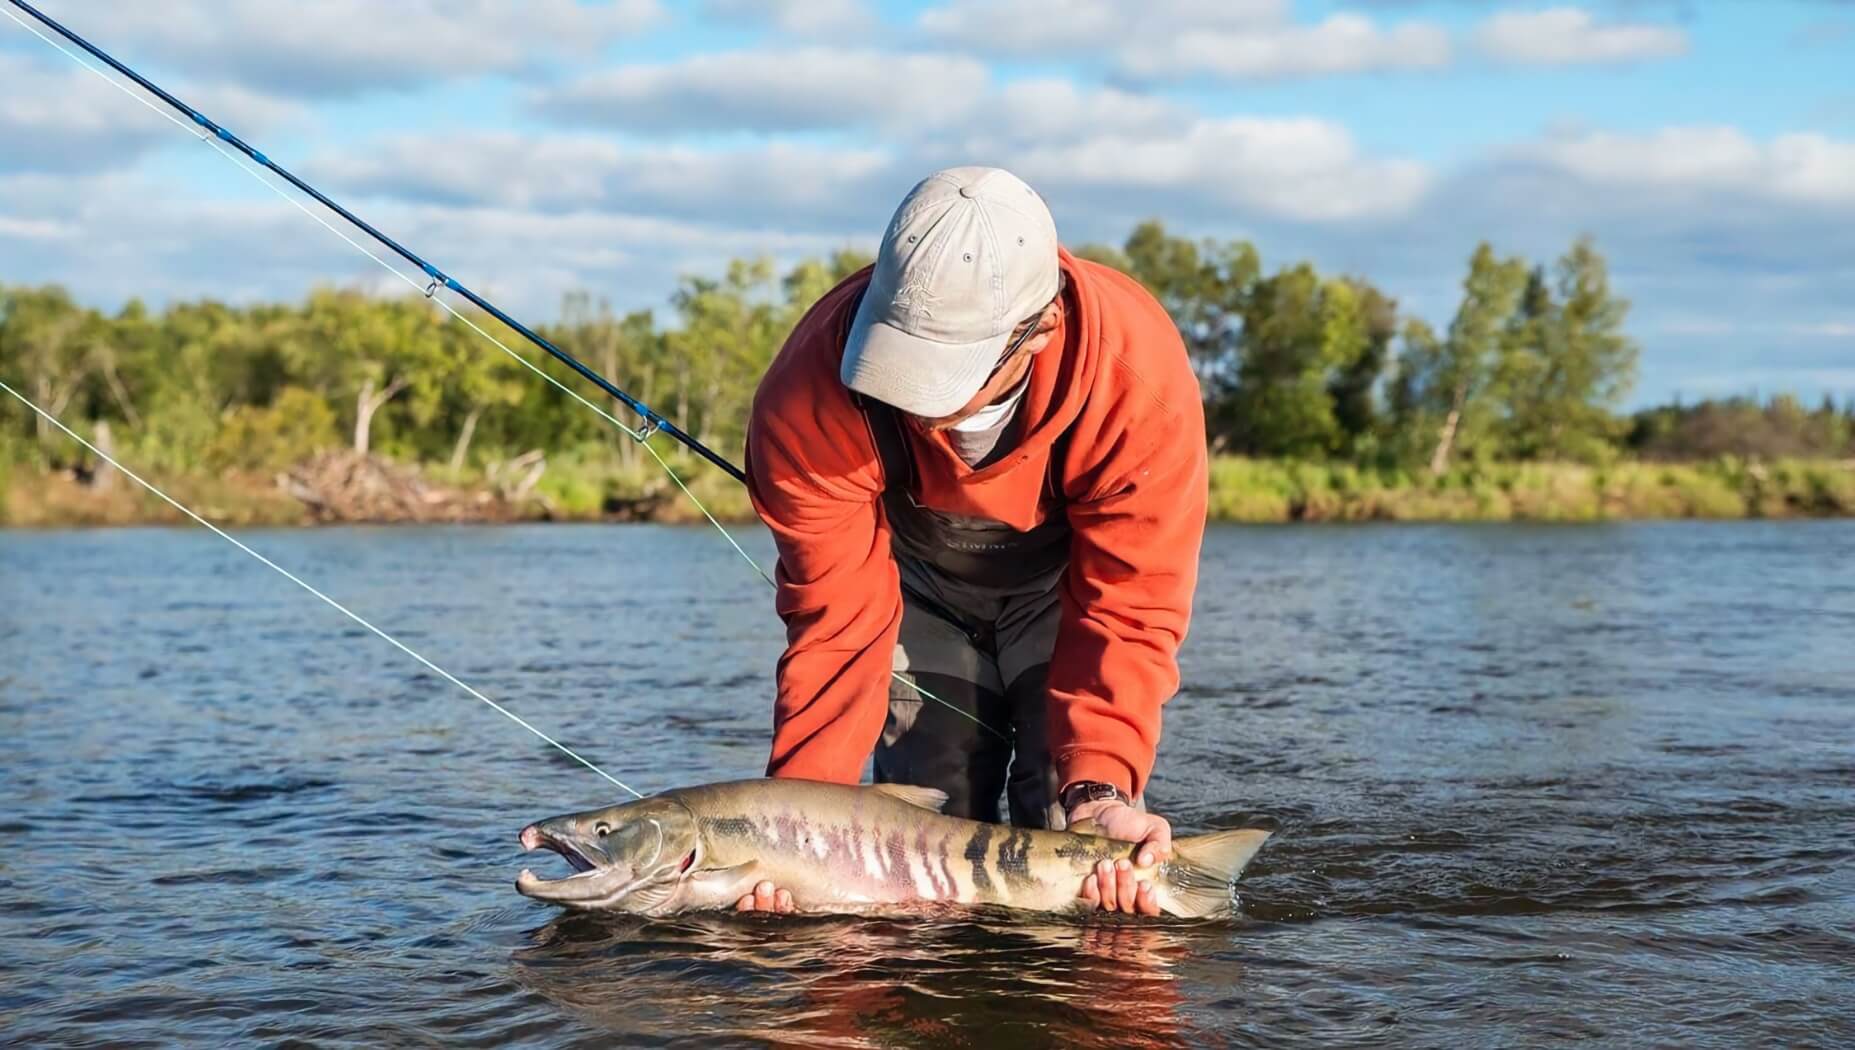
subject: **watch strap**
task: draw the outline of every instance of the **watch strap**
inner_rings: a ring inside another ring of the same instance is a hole
[[[1131,800],[1117,787],[1111,784],[1095,781],[1078,781],[1066,786],[1059,795],[1059,802],[1065,811],[1070,811],[1087,802],[1109,800],[1118,800],[1126,804],[1132,805]]]

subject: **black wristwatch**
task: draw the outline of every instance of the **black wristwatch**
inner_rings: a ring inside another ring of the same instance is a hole
[[[1117,787],[1111,784],[1093,781],[1078,781],[1067,786],[1060,792],[1059,801],[1066,813],[1087,802],[1110,800],[1118,800],[1125,804],[1131,805],[1132,801]]]

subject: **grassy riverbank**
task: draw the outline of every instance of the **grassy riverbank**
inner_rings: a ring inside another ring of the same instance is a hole
[[[1622,462],[1602,467],[1556,463],[1466,465],[1435,479],[1422,472],[1378,471],[1349,465],[1220,457],[1211,464],[1210,511],[1213,520],[1255,523],[1303,521],[1575,521],[1693,518],[1727,519],[1855,516],[1855,462],[1808,460],[1753,462],[1729,458],[1696,464]],[[219,523],[239,526],[316,524],[320,521],[696,521],[701,514],[653,464],[624,466],[603,457],[564,456],[552,461],[527,490],[512,494],[482,475],[429,469],[412,473],[435,494],[425,499],[434,512],[316,513],[273,475],[239,472],[154,478],[178,499]],[[0,522],[14,527],[40,527],[179,523],[184,516],[119,476],[105,482],[17,467],[0,475]],[[709,509],[728,521],[750,520],[753,513],[742,488],[712,469],[686,462],[679,469]]]
[[[1437,479],[1423,473],[1373,471],[1353,466],[1221,458],[1212,463],[1211,516],[1219,520],[1250,522],[1393,520],[1402,521],[1578,521],[1693,518],[1781,518],[1855,515],[1855,462],[1807,461],[1748,462],[1731,458],[1696,464],[1624,462],[1599,467],[1556,462],[1457,467]]]

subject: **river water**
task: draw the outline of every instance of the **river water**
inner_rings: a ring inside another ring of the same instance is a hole
[[[1183,1046],[1299,1043],[1506,1046],[1594,1037],[1610,1045],[1848,1045],[1855,1037],[1855,522],[1549,526],[1215,528],[1208,534],[1199,603],[1149,800],[1184,830],[1257,824],[1279,828],[1241,883],[1242,918],[1222,923],[701,917],[661,923],[567,918],[512,891],[518,868],[558,861],[521,854],[515,832],[534,818],[615,801],[618,792],[212,536],[196,530],[0,533],[0,1040],[13,1043],[994,1046]],[[765,589],[710,532],[673,527],[534,527],[251,532],[250,543],[643,790],[757,774],[765,756],[772,667],[782,638]]]

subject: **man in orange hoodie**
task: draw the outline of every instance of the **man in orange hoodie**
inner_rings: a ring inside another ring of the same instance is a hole
[[[1014,824],[1060,828],[1086,821],[1158,858],[1170,852],[1170,825],[1140,805],[1160,734],[1161,706],[1178,687],[1177,650],[1187,630],[1206,510],[1206,449],[1199,387],[1172,319],[1135,280],[1062,250],[1047,206],[1029,186],[1000,168],[960,167],[929,175],[906,196],[885,233],[875,265],[847,279],[807,312],[766,374],[755,397],[748,438],[750,494],[778,544],[777,605],[789,638],[778,668],[770,775],[856,783],[871,756],[876,781],[913,783],[947,792],[949,813],[996,821],[1002,793]],[[1106,909],[1158,913],[1125,861],[1092,874],[1078,892]],[[764,883],[740,907],[790,911],[790,896]]]

